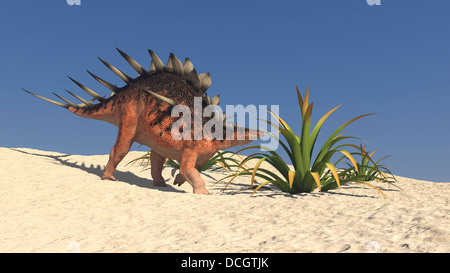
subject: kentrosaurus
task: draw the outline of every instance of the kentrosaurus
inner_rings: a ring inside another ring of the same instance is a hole
[[[61,103],[42,97],[24,89],[23,90],[37,97],[65,108],[82,117],[106,121],[118,127],[118,134],[116,142],[110,154],[102,179],[116,180],[113,174],[117,166],[129,151],[133,141],[151,147],[151,173],[154,186],[167,186],[161,173],[165,159],[169,158],[180,161],[180,168],[174,184],[179,185],[187,181],[191,184],[194,193],[203,194],[209,194],[196,167],[202,165],[219,150],[246,144],[260,136],[260,132],[245,128],[245,139],[237,140],[237,125],[226,124],[222,115],[220,124],[225,136],[226,128],[232,128],[233,139],[227,138],[217,139],[204,134],[201,139],[196,140],[194,136],[195,126],[204,126],[210,118],[203,118],[201,122],[194,123],[194,97],[202,97],[202,108],[211,105],[219,105],[219,95],[211,98],[205,93],[211,84],[210,73],[198,74],[187,57],[184,64],[171,53],[166,66],[153,51],[149,50],[152,59],[149,72],[123,51],[117,49],[120,53],[139,75],[134,79],[100,58],[103,63],[127,84],[122,87],[118,87],[100,78],[88,71],[90,75],[103,85],[112,91],[109,98],[105,98],[77,81],[69,77],[78,86],[94,98],[88,101],[66,90],[70,94],[81,101],[81,104],[75,104],[55,94],[59,98],[66,103]],[[191,124],[183,124],[180,129],[191,128],[192,139],[175,140],[171,135],[172,125],[181,118],[171,116],[172,108],[177,105],[187,105],[191,111]],[[95,99],[100,103],[94,104]]]

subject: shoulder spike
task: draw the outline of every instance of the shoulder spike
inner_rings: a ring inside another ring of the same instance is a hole
[[[180,60],[172,53],[170,55],[171,57],[173,70],[177,75],[182,76],[183,76],[183,66]]]
[[[147,71],[138,63],[135,60],[125,53],[118,48],[116,46],[116,49],[129,64],[136,70],[138,74],[143,75],[147,73]]]
[[[93,97],[101,102],[105,101],[105,98],[101,96],[92,90],[75,80],[69,76],[67,77],[71,80],[87,93]]]
[[[203,93],[210,87],[212,82],[211,81],[210,73],[208,72],[209,73],[204,73],[199,75],[199,77],[201,81],[201,88],[200,88]]]
[[[210,99],[211,104],[216,105],[218,105],[220,100],[220,95],[216,95],[216,96]]]
[[[200,91],[201,83],[201,82],[196,70],[194,69],[193,69],[190,74],[190,75],[189,79],[193,87],[196,91]]]
[[[211,101],[209,96],[206,92],[204,98],[205,100],[207,105],[211,105]]]
[[[165,67],[165,71],[172,72],[173,72],[172,57],[172,53],[169,57],[167,64]]]
[[[65,89],[66,93],[67,92],[82,102],[87,106],[90,107],[94,106],[91,103],[94,101],[86,101],[86,100],[71,92]]]
[[[92,73],[88,70],[86,71],[95,79],[100,83],[109,89],[114,92],[115,92],[120,88],[118,88],[114,85],[100,78]]]
[[[127,84],[131,82],[132,78],[127,75],[126,74],[115,67],[111,65],[99,57],[98,58],[99,60],[113,72],[123,80]]]
[[[146,92],[163,101],[173,106],[176,106],[178,103],[175,101],[169,98],[165,97],[161,95],[151,91],[147,89],[142,89]]]
[[[150,74],[156,72],[156,70],[154,62],[152,60],[150,67],[150,69],[148,73]]]
[[[185,62],[183,68],[184,77],[188,79],[189,79],[189,75],[190,73],[193,69],[193,65],[189,58],[185,58]]]
[[[163,72],[165,67],[163,63],[157,55],[152,50],[148,50],[149,54],[150,53],[152,60],[152,64],[154,64],[156,71]]]
[[[54,104],[58,106],[60,106],[64,108],[68,108],[69,106],[69,105],[54,101],[41,96],[35,94],[27,90],[22,88],[22,90],[30,94],[46,101]]]

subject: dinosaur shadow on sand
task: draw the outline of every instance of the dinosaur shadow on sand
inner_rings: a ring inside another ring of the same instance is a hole
[[[130,172],[125,172],[116,170],[114,174],[117,180],[118,181],[108,181],[112,183],[117,182],[123,182],[140,187],[149,189],[165,191],[166,192],[171,192],[186,193],[173,187],[167,183],[167,187],[157,187],[153,186],[153,180],[140,177]],[[97,165],[85,166],[84,162],[80,165],[77,164],[77,162],[69,162],[70,160],[65,158],[71,156],[70,154],[54,155],[50,155],[34,153],[28,152],[13,148],[10,148],[11,150],[29,155],[38,156],[54,160],[56,163],[73,168],[77,168],[84,171],[98,176],[99,178],[102,177],[104,171],[104,167]]]

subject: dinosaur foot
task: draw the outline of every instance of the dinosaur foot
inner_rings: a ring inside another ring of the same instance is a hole
[[[102,178],[102,180],[106,180],[115,181],[117,180],[114,176],[110,175],[112,176],[103,175]]]
[[[178,175],[176,176],[173,184],[176,185],[180,186],[186,181],[184,177],[180,174],[176,174]]]
[[[166,187],[167,185],[164,180],[160,181],[162,180],[154,180],[153,185],[153,186],[158,187]]]
[[[193,192],[196,194],[203,194],[208,195],[209,193],[207,189],[203,187],[204,188],[194,188]]]

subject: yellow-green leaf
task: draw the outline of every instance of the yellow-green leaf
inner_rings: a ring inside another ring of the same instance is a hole
[[[305,115],[306,112],[309,105],[309,86],[308,86],[305,96],[303,103],[303,113],[301,114]]]
[[[294,179],[296,172],[296,171],[289,170],[288,174],[289,182],[290,189],[292,189],[292,187]]]
[[[304,121],[310,123],[311,119],[313,106],[313,101],[307,108],[304,115]]]
[[[256,173],[259,167],[262,163],[264,161],[269,157],[264,157],[260,159],[256,164],[253,169],[251,180],[251,189],[253,188],[254,178],[255,180]]]
[[[355,168],[355,169],[359,174],[359,171],[357,165],[357,164],[354,158],[349,152],[344,150],[340,150],[340,152],[346,156],[352,163]]]
[[[325,121],[334,111],[338,109],[341,105],[338,105],[338,106],[334,108],[328,112],[317,122],[316,127],[319,128],[322,126]]]
[[[290,129],[290,128],[287,124],[282,118],[277,115],[273,113],[269,110],[268,111],[269,113],[277,119],[282,126],[286,129]]]
[[[303,100],[298,88],[298,86],[296,87],[297,91],[298,102],[300,107],[301,113],[303,113]]]
[[[263,186],[268,184],[272,182],[273,181],[268,181],[266,182],[265,182],[261,184],[252,192],[251,196],[253,196],[253,194]]]
[[[387,199],[388,199],[386,195],[378,188],[377,187],[372,185],[368,183],[363,181],[359,181],[359,182],[369,186],[375,189],[380,193]]]
[[[225,171],[227,169],[224,163],[219,161],[217,161],[215,162],[222,166],[222,167]],[[229,167],[227,168],[231,170]]]
[[[321,188],[320,177],[318,173],[319,172],[311,172],[311,174],[313,177],[318,187],[319,191],[321,191]]]
[[[341,189],[339,177],[337,173],[337,171],[333,164],[331,163],[326,163],[326,165],[330,170],[339,188],[340,189]]]

